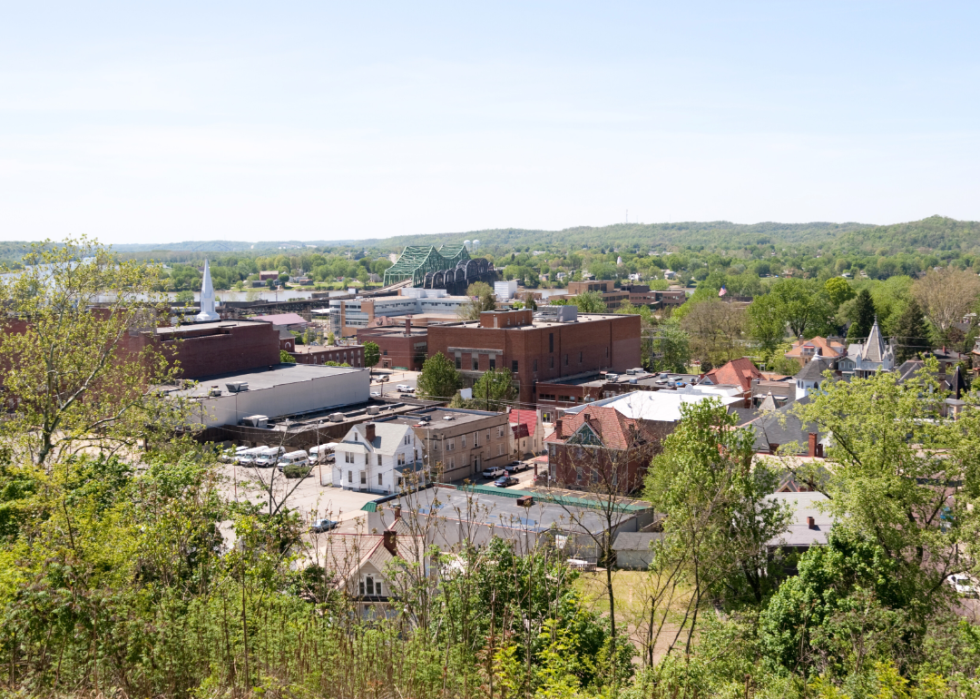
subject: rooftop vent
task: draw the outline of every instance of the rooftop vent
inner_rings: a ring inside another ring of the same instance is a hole
[[[328,416],[328,420],[331,422],[343,422],[346,416],[342,413],[334,413]]]
[[[231,393],[236,393],[244,391],[247,391],[249,387],[247,382],[240,381],[238,382],[230,382],[225,384],[227,389]]]
[[[371,415],[375,415],[379,414],[380,410],[380,408],[381,407],[372,405],[373,406],[368,406],[367,410],[367,414]]]

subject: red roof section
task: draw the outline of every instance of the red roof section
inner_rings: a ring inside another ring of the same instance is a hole
[[[508,417],[509,421],[512,425],[524,425],[526,430],[529,435],[534,433],[536,429],[538,418],[537,412],[533,410],[521,410],[515,409],[510,412]]]
[[[743,357],[731,361],[705,374],[714,385],[740,385],[743,391],[750,391],[752,379],[762,379],[762,374],[748,357]]]
[[[637,421],[624,416],[613,407],[589,406],[577,414],[566,414],[560,420],[560,429],[556,421],[556,429],[545,441],[563,443],[580,429],[584,423],[588,422],[589,426],[599,437],[604,446],[611,449],[626,450],[634,441],[633,435],[635,431],[642,431],[642,427]]]
[[[835,341],[831,341],[823,337],[817,336],[807,340],[798,340],[793,343],[791,350],[785,353],[785,356],[789,358],[798,358],[802,355],[804,347],[820,348],[822,357],[832,359],[842,357],[846,352],[846,347],[842,344]]]

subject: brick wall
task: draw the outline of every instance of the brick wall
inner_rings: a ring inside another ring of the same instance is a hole
[[[455,324],[429,327],[428,355],[440,352],[454,361],[459,353],[459,369],[472,378],[489,369],[492,356],[496,368],[506,368],[514,372],[514,362],[517,362],[515,378],[519,383],[519,401],[532,405],[535,400],[534,384],[538,381],[552,381],[556,378],[605,369],[620,371],[640,366],[640,316],[607,315],[595,320],[530,327],[505,329],[487,328]]]

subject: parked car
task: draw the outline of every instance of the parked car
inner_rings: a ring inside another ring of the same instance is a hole
[[[525,470],[526,466],[522,462],[518,461],[513,461],[504,467],[508,474],[513,474]]]
[[[285,467],[293,465],[298,466],[309,466],[309,455],[304,449],[284,454],[278,461],[278,469],[283,472]]]
[[[415,391],[414,387],[404,384],[398,384],[395,389],[400,392],[411,393]]]
[[[506,471],[501,468],[487,468],[482,471],[482,476],[487,479],[495,479],[507,475]]]
[[[380,397],[381,395],[380,391],[371,391],[370,394],[371,397]]]
[[[501,477],[494,481],[493,485],[497,487],[507,487],[518,483],[518,479],[508,475],[506,475]]]
[[[948,577],[947,582],[951,585],[958,595],[975,598],[980,596],[980,589],[968,575],[964,574],[957,574]]]
[[[315,520],[311,528],[311,531],[319,533],[329,531],[335,528],[339,525],[339,522],[328,519],[319,519]]]

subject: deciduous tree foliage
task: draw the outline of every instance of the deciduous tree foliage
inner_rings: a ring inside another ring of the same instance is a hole
[[[34,245],[23,269],[0,280],[0,300],[6,312],[0,337],[0,358],[4,396],[10,413],[0,426],[0,435],[20,453],[27,453],[38,465],[63,458],[80,448],[97,445],[108,451],[136,445],[156,416],[178,406],[150,390],[152,385],[171,381],[177,368],[171,367],[152,340],[141,343],[140,331],[151,331],[168,313],[153,290],[159,283],[160,267],[145,263],[119,261],[107,248],[81,237],[54,248],[46,243]]]
[[[438,351],[425,360],[422,371],[417,382],[417,392],[422,398],[451,399],[462,384],[461,377],[451,360]]]

